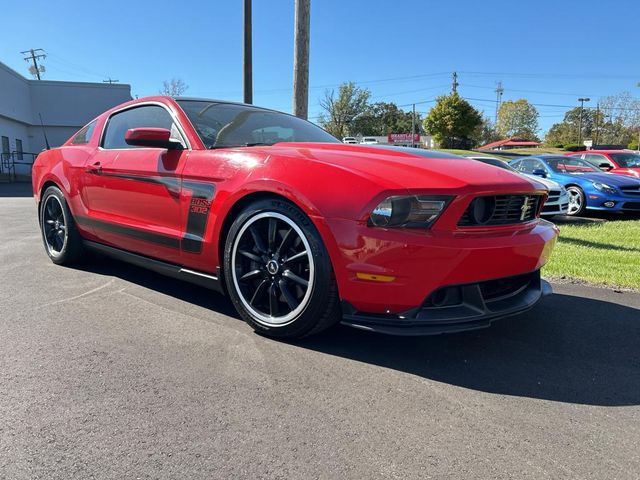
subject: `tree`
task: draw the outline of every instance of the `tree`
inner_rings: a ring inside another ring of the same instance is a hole
[[[482,118],[482,122],[475,130],[472,136],[475,145],[484,145],[501,139],[496,130],[495,125],[489,118],[483,115]]]
[[[637,132],[640,127],[640,101],[635,100],[627,91],[619,94],[601,98],[597,108],[585,108],[582,112],[582,138],[591,139],[597,145],[615,145],[628,146],[637,136]],[[577,143],[579,136],[581,108],[575,107],[565,113],[563,121],[555,124],[550,128],[545,137],[545,144],[552,146],[557,146]]]
[[[412,133],[412,127],[413,116],[412,112],[407,112],[401,109],[394,103],[378,102],[368,106],[367,110],[357,117],[352,126],[351,131],[364,136],[384,136],[393,133]],[[415,128],[415,133],[419,134],[423,133],[420,114],[416,113]]]
[[[432,135],[437,143],[443,148],[453,148],[458,147],[467,148],[472,145],[473,141],[472,137],[477,128],[482,124],[482,116],[474,107],[456,93],[438,97],[435,105],[430,111],[423,123],[425,130]]]
[[[604,113],[595,109],[582,109],[578,106],[569,110],[565,113],[563,121],[555,124],[551,127],[545,136],[544,143],[548,146],[562,146],[570,144],[577,144],[579,137],[595,140],[597,127],[600,131],[605,123]],[[582,135],[578,134],[582,125]],[[579,119],[582,114],[582,121]]]
[[[163,81],[163,88],[158,92],[162,95],[176,97],[180,96],[188,89],[188,85],[180,78],[173,78],[167,82],[167,80]]]
[[[342,138],[354,131],[354,123],[360,116],[366,112],[369,107],[368,101],[371,94],[369,90],[360,88],[353,82],[347,82],[340,85],[337,96],[334,90],[326,91],[324,97],[318,102],[325,112],[319,116],[319,122],[322,127],[337,138]]]
[[[637,132],[640,127],[640,100],[636,100],[629,92],[623,92],[618,94],[606,97],[600,99],[599,104],[605,120],[599,132],[598,144],[622,145],[626,146],[637,137]]]
[[[523,98],[515,101],[509,100],[502,103],[498,112],[498,117],[496,127],[498,134],[503,138],[517,137],[532,140],[537,140],[538,122],[538,113],[536,108]]]

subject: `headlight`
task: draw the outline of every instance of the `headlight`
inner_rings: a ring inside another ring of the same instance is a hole
[[[442,212],[452,197],[444,196],[391,196],[382,201],[373,211],[370,215],[369,222],[369,226],[384,227],[394,227],[425,228],[430,226],[438,217]]]
[[[613,194],[617,193],[615,187],[610,186],[606,184],[599,182],[593,182],[593,186],[598,190],[604,192]]]

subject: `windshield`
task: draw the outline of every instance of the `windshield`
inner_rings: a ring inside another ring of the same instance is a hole
[[[640,155],[632,153],[611,153],[610,155],[613,159],[620,167],[627,168],[636,168],[640,167]]]
[[[546,162],[555,173],[567,173],[571,174],[575,173],[598,172],[602,171],[586,161],[575,157],[552,157],[550,158],[545,158]]]
[[[514,172],[518,173],[515,169],[504,161],[498,159],[492,158],[484,158],[476,157],[475,160],[494,166]]]
[[[305,120],[286,114],[245,105],[195,100],[178,100],[179,104],[193,125],[206,148],[218,148],[259,145],[270,145],[280,142],[308,142],[339,143],[337,139],[322,129]]]

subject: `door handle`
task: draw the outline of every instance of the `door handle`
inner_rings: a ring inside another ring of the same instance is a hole
[[[86,167],[85,170],[87,173],[99,175],[103,172],[102,171],[101,163],[98,161],[91,165]]]

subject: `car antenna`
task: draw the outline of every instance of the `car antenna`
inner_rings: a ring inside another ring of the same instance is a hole
[[[50,150],[50,148],[51,148],[47,137],[45,128],[43,122],[42,117],[40,113],[38,113],[40,121],[43,134],[45,142],[46,148],[46,150]]]

